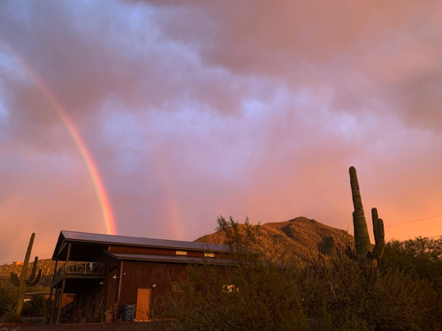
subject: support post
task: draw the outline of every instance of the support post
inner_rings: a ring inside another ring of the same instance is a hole
[[[62,287],[61,288],[60,296],[57,309],[57,314],[55,324],[59,324],[63,299],[65,289],[66,281],[66,277],[67,276],[63,275]],[[68,244],[68,249],[66,258],[65,267],[65,273],[67,270],[67,265],[69,261],[71,249],[71,243]]]
[[[50,313],[48,321],[48,323],[53,324],[54,320],[53,321],[54,316],[55,304],[56,296],[55,296],[54,300],[52,300],[53,286],[54,284],[57,271],[58,263],[58,258],[55,263],[54,272],[52,279],[51,286],[50,296],[49,300],[50,306]],[[56,292],[55,294],[56,295]]]

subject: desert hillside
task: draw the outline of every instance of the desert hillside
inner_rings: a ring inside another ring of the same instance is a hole
[[[327,256],[331,256],[336,253],[336,247],[341,248],[354,241],[352,236],[343,230],[330,227],[314,220],[303,217],[298,217],[288,221],[267,223],[260,225],[261,235],[259,239],[259,245],[253,249],[265,252],[268,254],[275,254],[278,252],[286,252],[300,261],[306,261],[320,253]],[[224,243],[225,237],[223,232],[218,231],[201,237],[194,241],[220,244]]]
[[[42,259],[38,260],[37,269],[42,269],[42,276],[40,281],[36,288],[46,288],[50,287],[51,282],[54,269],[55,265],[55,262],[49,259]],[[19,275],[22,269],[22,265],[18,264],[12,264],[5,264],[0,266],[0,288],[11,284],[10,277],[11,271]],[[30,269],[31,271],[34,263],[30,261],[28,269],[28,276],[30,273]]]

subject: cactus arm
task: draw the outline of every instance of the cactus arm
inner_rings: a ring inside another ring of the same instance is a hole
[[[377,220],[379,219],[378,214],[378,212],[376,208],[372,208],[371,210],[372,220],[374,234],[376,234],[377,230]]]
[[[35,257],[34,264],[33,262],[33,267],[31,273],[31,274],[27,280],[26,279],[26,283],[31,282],[33,278],[34,279],[36,272],[37,267],[38,257]]]
[[[19,278],[17,274],[13,272],[11,272],[11,276],[10,276],[12,284],[16,287],[19,287],[20,286],[20,282]]]
[[[42,272],[41,268],[38,272],[37,276],[34,280],[30,281],[32,280],[27,280],[26,282],[27,286],[31,287],[36,285],[40,280]]]
[[[372,214],[373,228],[375,240],[375,246],[372,253],[372,257],[379,260],[382,257],[385,245],[385,234],[383,220],[378,217],[378,213],[375,207],[372,210]]]
[[[367,225],[363,208],[359,185],[357,177],[356,169],[352,166],[349,170],[354,210],[353,215],[354,234],[355,242],[355,248],[358,258],[365,258],[369,252],[370,248],[370,240]]]

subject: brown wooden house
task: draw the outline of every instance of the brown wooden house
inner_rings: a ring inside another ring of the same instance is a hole
[[[129,320],[145,321],[149,319],[149,311],[152,301],[173,291],[180,291],[179,282],[186,280],[188,264],[214,263],[220,265],[229,264],[227,246],[192,242],[98,234],[67,231],[61,231],[52,258],[56,262],[51,289],[52,306],[50,319],[51,323],[69,322],[74,323],[83,323],[104,321]],[[75,298],[70,304],[64,306],[63,299],[68,293]]]

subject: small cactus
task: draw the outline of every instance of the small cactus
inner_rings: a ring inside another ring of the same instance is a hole
[[[348,250],[350,257],[358,259],[369,258],[379,260],[383,254],[385,243],[385,237],[383,220],[378,217],[378,213],[376,208],[372,208],[372,217],[375,245],[373,250],[371,250],[372,245],[371,245],[361,197],[356,171],[355,167],[350,167],[349,171],[354,209],[353,216],[354,231],[355,247],[355,251]]]
[[[35,233],[32,233],[27,250],[24,263],[19,277],[15,272],[11,272],[11,281],[14,286],[18,287],[18,299],[17,303],[16,316],[15,320],[19,322],[23,306],[24,298],[26,287],[31,287],[36,285],[39,281],[41,277],[42,270],[40,269],[37,275],[36,274],[38,259],[36,256],[34,262],[31,274],[26,280],[27,274],[27,270],[31,253],[34,240],[35,236]]]

